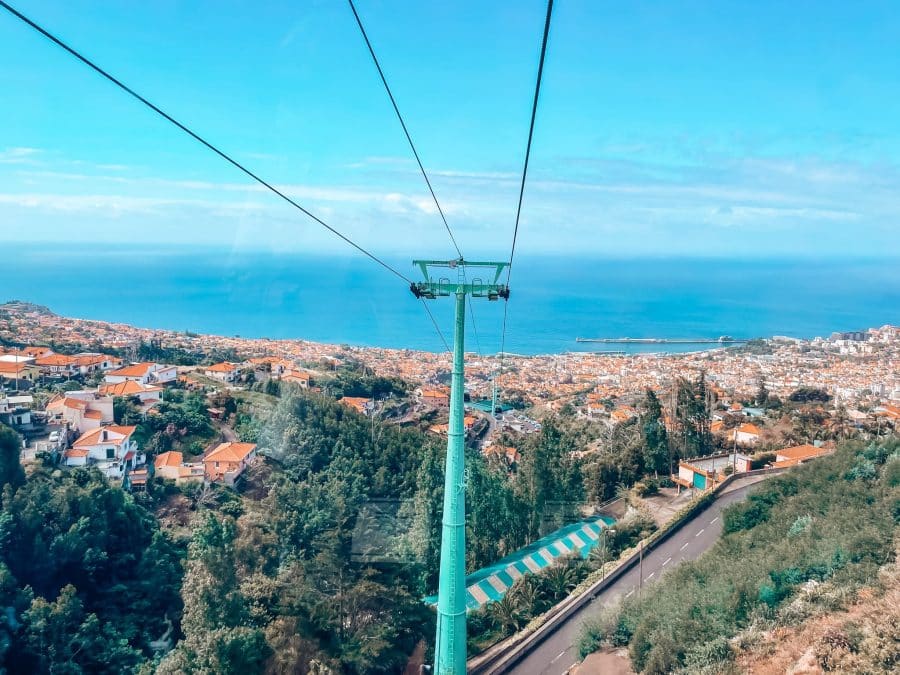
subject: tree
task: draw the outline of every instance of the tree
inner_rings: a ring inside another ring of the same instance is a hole
[[[237,575],[238,567],[235,555],[236,525],[230,517],[220,519],[208,512],[203,523],[195,532],[190,545],[188,562],[182,594],[184,601],[182,625],[185,637],[160,665],[160,673],[193,672],[242,673],[262,672],[262,665],[271,653],[261,630],[247,626],[250,618],[246,601],[240,590]]]
[[[705,373],[701,373],[694,382],[680,377],[676,383],[674,419],[677,433],[676,437],[678,453],[676,458],[704,456],[710,453],[713,445],[710,429],[710,417],[709,410],[712,398],[705,379]]]
[[[4,607],[5,624],[18,628],[7,636],[9,649],[0,644],[0,671],[13,672],[106,673],[131,672],[150,652],[149,643],[163,632],[167,616],[175,618],[181,613],[178,593],[181,577],[181,560],[177,549],[167,535],[161,532],[154,517],[97,472],[79,469],[63,473],[38,469],[14,492],[6,486],[0,516],[0,606]],[[4,642],[4,630],[0,627],[0,643]]]
[[[143,413],[141,409],[139,399],[135,396],[130,397],[114,397],[113,402],[113,406],[114,420],[116,424],[131,425],[139,424],[143,418]]]
[[[769,392],[766,386],[765,380],[761,375],[759,379],[759,384],[755,398],[756,405],[764,408],[767,406],[769,398]]]
[[[552,565],[541,572],[539,576],[539,580],[540,588],[546,591],[548,595],[553,602],[557,602],[567,596],[578,584],[575,568],[570,565],[558,562]]]
[[[507,592],[500,600],[493,602],[488,605],[488,614],[498,627],[505,633],[512,633],[516,631],[524,625],[524,619],[521,607],[513,593]]]
[[[658,398],[653,390],[648,388],[645,395],[640,421],[644,444],[643,451],[644,469],[658,475],[660,471],[666,471],[669,460],[669,444],[668,435],[662,417],[662,407]]]
[[[119,673],[131,670],[143,660],[142,654],[130,646],[115,624],[107,623],[102,625],[96,614],[86,614],[73,586],[67,584],[53,603],[39,597],[33,600],[30,607],[22,616],[25,627],[23,649],[15,658],[21,665],[28,664],[37,672],[64,673]]]
[[[24,471],[20,462],[21,440],[17,433],[7,426],[0,424],[0,495],[7,484],[14,489],[24,483],[25,479]]]
[[[573,453],[580,448],[574,435],[563,430],[555,420],[545,420],[540,434],[528,439],[522,453],[522,462],[516,474],[516,493],[524,502],[530,512],[530,521],[528,527],[529,537],[533,539],[543,534],[550,524],[547,520],[553,507],[561,507],[556,519],[567,521],[573,518],[584,497],[584,485],[580,466],[574,458]]]
[[[842,403],[837,406],[829,425],[832,436],[837,440],[845,440],[853,434],[854,428],[853,422],[850,418],[845,405]]]
[[[831,396],[824,390],[820,388],[810,387],[799,387],[790,394],[788,398],[791,402],[800,403],[806,403],[815,402],[826,403],[831,400]]]

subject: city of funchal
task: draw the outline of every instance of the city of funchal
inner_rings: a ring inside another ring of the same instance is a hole
[[[897,214],[897,117],[892,115],[888,47],[900,29],[883,5],[821,8],[816,20],[782,4],[613,8],[587,3],[446,6],[403,2],[213,7],[208,3],[111,7],[58,3],[24,7],[0,0],[0,51],[6,100],[0,115],[0,261],[0,673],[302,673],[306,674],[893,673],[900,671],[900,325],[900,249],[890,230]],[[834,62],[833,43],[845,45],[845,62]]]

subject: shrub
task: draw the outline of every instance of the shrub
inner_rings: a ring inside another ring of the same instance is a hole
[[[788,537],[792,538],[798,536],[807,530],[810,526],[812,522],[812,516],[808,515],[799,516],[793,523],[788,532]]]
[[[900,485],[900,455],[892,455],[885,464],[883,471],[882,479],[886,486],[890,488],[894,488]]]
[[[849,471],[845,473],[845,479],[850,480],[858,480],[873,481],[877,476],[877,470],[873,461],[864,457],[860,457]]]
[[[734,653],[727,639],[722,635],[693,648],[685,654],[685,667],[690,672],[700,671],[733,660]]]

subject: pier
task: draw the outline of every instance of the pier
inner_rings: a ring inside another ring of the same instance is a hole
[[[718,338],[699,338],[693,339],[671,338],[632,338],[628,337],[614,338],[590,338],[576,337],[576,342],[585,343],[628,344],[731,344],[745,343],[749,340],[743,339],[736,339],[729,336],[721,336]]]

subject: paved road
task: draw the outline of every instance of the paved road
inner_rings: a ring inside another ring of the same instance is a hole
[[[749,490],[759,479],[734,482],[715,502],[657,547],[647,552],[643,561],[644,586],[657,582],[667,571],[683,561],[697,558],[717,541],[722,529],[721,511],[727,505],[743,499]],[[629,597],[638,592],[640,568],[636,565],[602,592],[596,599],[574,614],[545,640],[509,671],[523,675],[561,675],[579,661],[576,644],[583,621],[599,612],[603,606],[612,603],[621,596]]]

